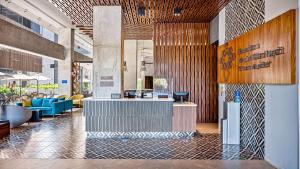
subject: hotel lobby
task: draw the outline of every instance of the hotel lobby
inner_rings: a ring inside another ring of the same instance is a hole
[[[0,169],[68,168],[135,169],[253,169],[300,169],[299,62],[299,10],[300,2],[295,0],[145,0],[0,0]]]

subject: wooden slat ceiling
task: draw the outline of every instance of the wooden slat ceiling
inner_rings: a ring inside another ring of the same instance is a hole
[[[83,33],[92,37],[93,11],[93,6],[110,6],[121,5],[123,9],[124,35],[126,39],[152,39],[153,35],[153,23],[177,23],[181,22],[186,23],[190,22],[195,23],[208,22],[212,20],[218,13],[230,0],[48,0],[53,4],[61,11],[71,18],[72,21]],[[138,16],[137,11],[138,7],[145,7],[145,16]],[[180,8],[183,10],[181,16],[176,16],[173,14],[174,8]]]

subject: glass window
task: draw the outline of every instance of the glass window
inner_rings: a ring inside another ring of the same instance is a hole
[[[54,33],[54,42],[57,43],[58,43],[58,34]]]
[[[31,29],[31,26],[32,22],[26,18],[23,18],[23,26],[27,27],[27,28]]]
[[[41,34],[41,30],[40,25],[37,24],[33,22],[31,22],[31,27],[32,31],[36,33]]]
[[[42,28],[42,36],[45,38],[54,42],[54,33],[45,28]]]

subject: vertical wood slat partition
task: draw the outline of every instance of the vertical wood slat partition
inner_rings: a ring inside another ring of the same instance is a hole
[[[209,45],[209,24],[205,23],[160,23],[154,25],[154,56],[155,78],[167,78],[169,84],[173,84],[173,90],[177,92],[182,91],[190,92],[190,101],[194,102],[198,105],[197,110],[197,122],[207,123],[208,122],[218,122],[217,101],[218,97],[217,84],[217,45]]]

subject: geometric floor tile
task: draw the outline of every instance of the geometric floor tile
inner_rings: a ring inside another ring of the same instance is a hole
[[[72,117],[67,115],[59,117],[36,126],[25,127],[12,130],[10,137],[0,140],[0,158],[5,159],[78,159],[161,159],[165,160],[170,159],[196,159],[233,160],[260,159],[253,153],[245,150],[236,145],[222,145],[220,141],[220,134],[199,134],[192,138],[160,139],[109,139],[87,138],[85,131],[84,117],[79,113],[73,113]]]

